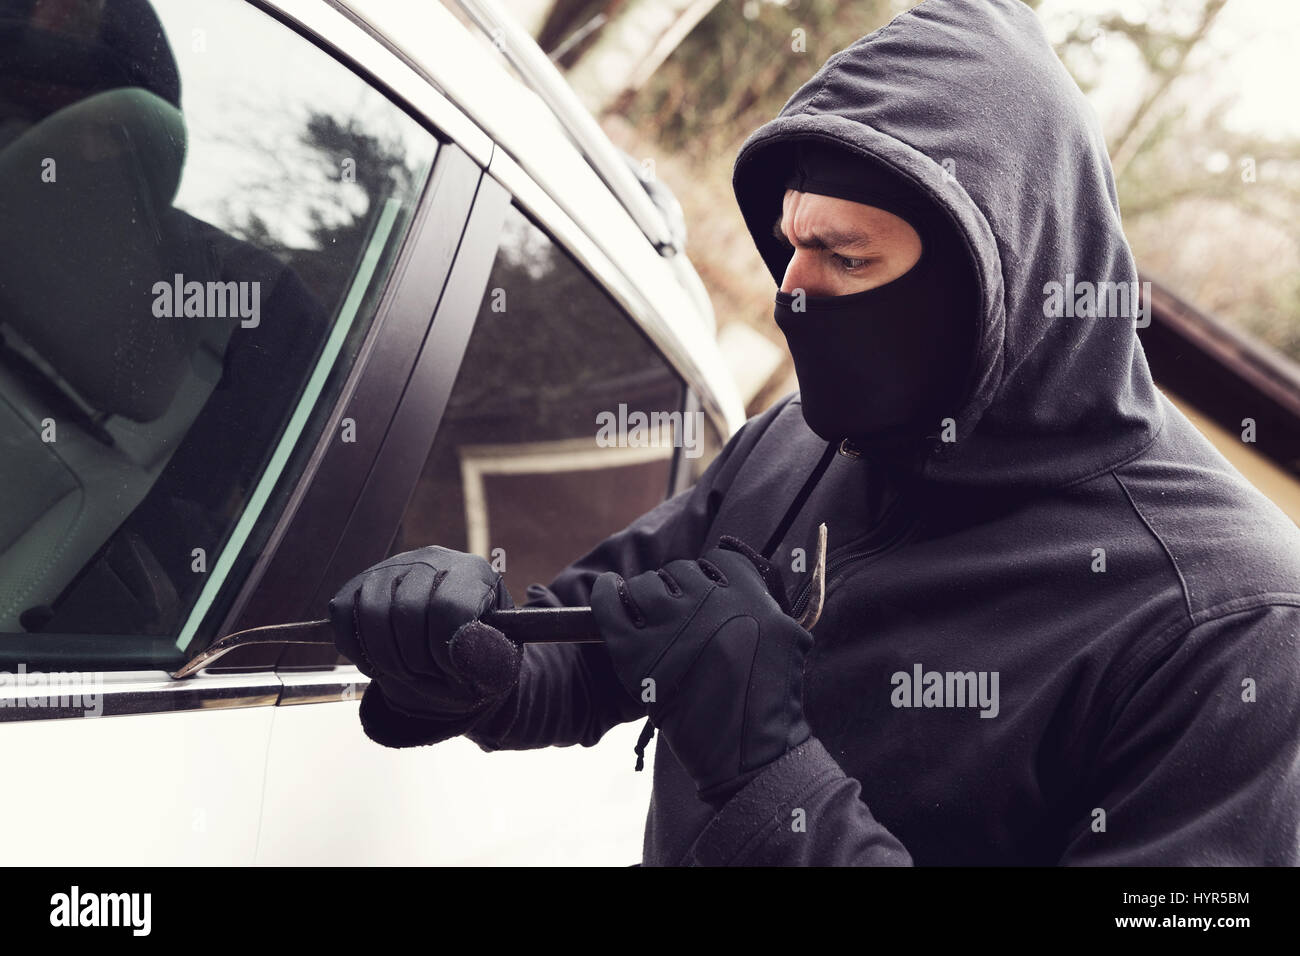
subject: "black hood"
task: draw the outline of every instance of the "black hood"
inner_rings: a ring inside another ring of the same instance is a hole
[[[1134,327],[1133,312],[1111,318],[1047,318],[1044,307],[1048,283],[1137,283],[1136,265],[1122,230],[1117,194],[1103,136],[1090,106],[1051,48],[1033,11],[1018,0],[927,0],[832,57],[788,101],[778,116],[748,137],[734,162],[733,189],[748,228],[773,279],[779,286],[791,253],[770,232],[780,210],[793,142],[807,137],[827,140],[891,168],[934,200],[963,236],[982,288],[975,377],[956,418],[956,441],[928,443],[917,476],[936,489],[1058,487],[1102,472],[1148,447],[1163,426],[1164,414]]]

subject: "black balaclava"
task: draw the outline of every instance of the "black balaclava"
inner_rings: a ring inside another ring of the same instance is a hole
[[[849,440],[861,449],[902,447],[942,432],[942,418],[957,415],[958,405],[966,397],[974,359],[978,287],[970,259],[954,226],[934,204],[892,172],[847,150],[815,140],[798,141],[786,188],[835,197],[880,208],[906,220],[919,233],[923,252],[908,272],[877,288],[841,296],[802,296],[803,312],[796,294],[776,292],[775,320],[787,339],[799,382],[804,417],[811,430],[828,441]]]

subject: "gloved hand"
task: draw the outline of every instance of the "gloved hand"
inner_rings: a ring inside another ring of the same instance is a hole
[[[732,536],[722,536],[719,546],[697,560],[678,560],[625,581],[616,572],[605,572],[594,581],[591,600],[594,615],[622,685],[637,701],[647,701],[649,716],[677,759],[695,780],[700,798],[717,808],[765,767],[812,736],[802,708],[803,665],[814,639],[792,618],[778,569],[751,548]]]
[[[518,682],[524,649],[478,619],[486,610],[514,607],[501,576],[481,557],[434,546],[393,556],[349,580],[328,604],[338,649],[372,680],[361,701],[362,721],[372,739],[379,739],[370,727],[393,723],[386,710],[420,720],[441,722],[433,731],[425,730],[417,742],[431,743],[461,734],[508,696]],[[384,732],[389,738],[400,732]]]

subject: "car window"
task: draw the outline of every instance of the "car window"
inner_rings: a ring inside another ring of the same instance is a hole
[[[17,0],[0,8],[0,261],[0,651],[0,664],[54,649],[132,664],[180,659],[215,613],[271,520],[277,480],[290,480],[359,347],[437,148],[433,136],[348,69],[281,23],[241,0],[104,0],[100,3],[54,4]]]
[[[683,488],[692,486],[702,478],[708,467],[722,450],[726,443],[726,438],[716,423],[705,414],[700,420],[703,424],[699,447],[695,453],[687,457],[687,466],[681,477]],[[696,400],[689,403],[689,407],[698,408],[700,403]]]
[[[502,573],[516,603],[523,603],[529,583],[549,584],[560,570],[667,497],[676,452],[697,458],[703,449],[702,415],[683,415],[685,387],[675,371],[596,281],[517,208],[511,207],[471,338],[439,429],[389,554],[434,544],[483,555]]]

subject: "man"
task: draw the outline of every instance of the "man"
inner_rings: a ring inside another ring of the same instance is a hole
[[[349,582],[331,605],[341,649],[375,678],[360,708],[367,734],[393,747],[433,742],[464,732],[484,750],[595,743],[611,725],[644,716],[660,731],[643,864],[1300,864],[1300,531],[1246,482],[1154,387],[1134,330],[1136,307],[1107,311],[1115,291],[1137,281],[1102,137],[1087,104],[1050,49],[1032,12],[1017,0],[929,0],[832,58],[740,151],[732,180],[746,223],[779,290],[774,313],[794,356],[801,392],[747,422],[693,488],[659,506],[560,573],[545,600],[593,607],[606,644],[515,647],[475,618],[510,599],[484,560],[433,547],[395,557]],[[823,520],[832,535],[824,610],[811,635],[794,621],[812,590],[806,563]],[[1069,281],[1111,291],[1071,318],[1051,318],[1047,290]]]

